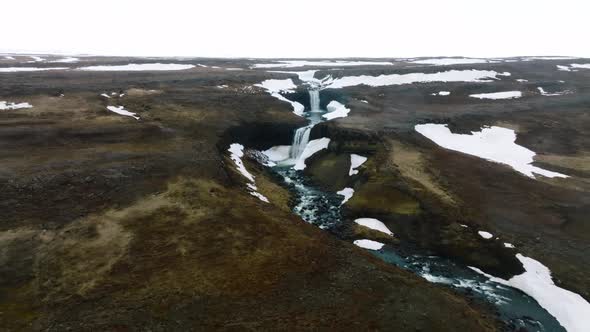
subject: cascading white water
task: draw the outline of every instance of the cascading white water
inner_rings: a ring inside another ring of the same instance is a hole
[[[316,112],[321,111],[320,108],[320,99],[319,90],[317,89],[311,89],[313,90],[309,90],[310,100],[310,104],[311,112]]]
[[[311,130],[315,124],[321,121],[321,118],[316,115],[312,115],[307,118],[310,120],[310,124],[304,127],[302,127],[296,130],[291,147],[289,154],[290,159],[297,159],[302,153],[309,141]],[[310,113],[314,113],[321,112],[320,105],[320,93],[319,89],[309,89],[310,103]]]
[[[289,155],[291,159],[297,159],[303,152],[309,140],[310,133],[313,125],[309,125],[304,127],[298,128],[295,133]]]

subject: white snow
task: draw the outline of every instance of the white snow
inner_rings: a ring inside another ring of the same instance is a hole
[[[304,105],[298,102],[290,100],[278,93],[271,93],[271,96],[280,100],[286,102],[290,103],[293,109],[293,113],[299,116],[303,116],[304,114]]]
[[[262,152],[263,154],[267,156],[270,161],[276,163],[289,159],[289,154],[291,147],[290,145],[283,145],[279,146],[275,146],[268,149]]]
[[[13,110],[27,108],[32,108],[33,106],[27,102],[19,103],[13,103],[4,101],[0,101],[0,110]]]
[[[361,239],[363,240],[355,240],[353,243],[357,246],[365,249],[374,250],[380,250],[384,245],[385,244],[376,241],[365,239]]]
[[[167,64],[159,63],[150,63],[146,64],[138,64],[116,65],[108,65],[90,66],[77,68],[78,70],[87,71],[170,71],[183,70],[190,69],[195,67],[194,65],[186,64],[175,64],[171,63]]]
[[[590,69],[590,64],[577,64],[573,63],[575,64],[570,64],[569,66],[565,65],[557,65],[558,70],[563,71],[578,71],[578,69]]]
[[[345,107],[346,106],[342,104],[337,101],[332,101],[327,105],[327,109],[329,112],[321,116],[328,120],[332,120],[336,118],[347,117],[349,112],[350,112],[350,109]]]
[[[28,56],[33,60],[28,62],[40,62],[44,61],[44,59],[38,56]]]
[[[297,87],[293,82],[292,79],[270,79],[266,80],[259,84],[254,85],[265,89],[273,97],[285,102],[287,102],[291,104],[293,108],[293,113],[302,117],[304,113],[304,107],[301,103],[292,101],[284,97],[279,93],[287,93],[294,92]]]
[[[588,69],[590,69],[590,64],[571,64],[570,66],[573,68]]]
[[[505,91],[503,92],[487,93],[477,94],[473,94],[469,95],[469,97],[481,99],[495,99],[493,100],[502,99],[509,99],[518,98],[522,97],[522,92],[520,91]]]
[[[330,138],[322,138],[309,141],[305,148],[293,167],[293,169],[297,170],[301,170],[305,169],[306,165],[305,163],[306,159],[310,157],[317,152],[324,149],[327,149],[330,142]]]
[[[453,134],[446,125],[440,124],[422,124],[415,126],[415,130],[441,147],[475,156],[492,161],[508,165],[517,171],[527,176],[534,178],[534,173],[548,177],[560,177],[565,178],[569,176],[559,173],[553,172],[531,165],[534,160],[535,152],[528,149],[515,143],[516,135],[514,131],[510,129],[495,126],[483,128],[480,132],[472,132],[472,134]]]
[[[230,153],[230,157],[236,166],[236,169],[245,177],[250,181],[247,183],[247,187],[251,195],[258,198],[264,202],[269,203],[268,198],[256,191],[258,190],[255,184],[255,178],[245,167],[241,158],[244,156],[244,146],[238,143],[232,143],[228,149]]]
[[[258,198],[262,201],[268,203],[270,203],[268,199],[268,198],[256,191],[251,191],[250,194]]]
[[[478,231],[478,233],[482,238],[486,239],[490,239],[494,236],[490,233],[485,231]]]
[[[368,101],[366,100],[358,100],[363,103],[368,104]]]
[[[537,89],[540,93],[541,95],[546,96],[560,96],[565,94],[569,94],[571,92],[568,90],[558,92],[550,93],[546,92],[542,87],[537,87]]]
[[[0,73],[13,72],[25,72],[40,71],[61,70],[66,70],[70,68],[64,67],[52,67],[47,68],[31,67],[3,67],[5,68],[0,68]]]
[[[515,276],[508,280],[503,279],[489,275],[478,269],[473,267],[469,267],[477,272],[486,276],[492,281],[519,289],[533,298],[545,309],[569,332],[585,332],[590,331],[590,303],[579,295],[555,285],[552,279],[550,270],[540,262],[517,253],[516,257],[522,263],[525,270],[523,274]]]
[[[366,61],[327,61],[329,60],[321,61],[293,60],[281,60],[274,63],[255,64],[250,68],[290,68],[307,66],[318,67],[332,67],[355,66],[380,65],[394,65],[390,62]]]
[[[111,98],[108,94],[104,93],[103,92],[100,96],[110,99]]]
[[[450,92],[448,91],[440,91],[437,93],[432,93],[432,95],[446,96],[450,95]]]
[[[11,56],[5,56],[3,57],[7,60],[15,60],[15,58]]]
[[[369,228],[375,230],[382,232],[391,236],[393,236],[393,234],[384,223],[377,219],[371,218],[359,218],[353,221],[358,224]]]
[[[524,83],[529,81],[526,79],[516,79],[517,82]]]
[[[495,62],[495,61],[485,59],[469,58],[435,58],[431,59],[424,59],[411,61],[411,63],[421,64],[438,65],[444,66],[445,65],[471,64],[475,64]]]
[[[367,161],[367,157],[362,156],[355,154],[351,154],[350,157],[351,161],[350,159],[351,165],[349,171],[349,176],[355,175],[359,173],[359,172],[356,168],[360,167],[363,163]]]
[[[307,70],[309,71],[291,72],[289,73],[293,73],[297,74],[300,80],[305,82],[316,81],[320,81],[314,77],[317,70]]]
[[[341,205],[345,204],[353,195],[354,193],[354,189],[349,187],[347,187],[337,192],[338,195],[344,196],[344,198],[342,202],[341,201]]]
[[[126,110],[125,110],[123,106],[107,106],[107,109],[110,111],[121,115],[128,116],[135,118],[137,120],[139,120],[139,118],[140,117],[136,116],[136,113],[130,112]]]
[[[269,79],[264,81],[259,84],[254,85],[265,89],[267,92],[272,93],[278,92],[279,93],[289,93],[294,92],[297,87],[290,78],[288,79]]]
[[[576,57],[568,56],[542,56],[538,57],[526,57],[527,59],[542,60],[562,60],[577,59]]]
[[[236,166],[238,171],[251,182],[254,182],[254,176],[250,173],[248,171],[245,167],[241,159],[244,155],[243,151],[244,147],[243,145],[236,143],[232,143],[234,144],[231,144],[228,150],[231,154],[230,157],[234,162]]]
[[[359,85],[366,85],[375,87],[382,86],[434,82],[491,82],[497,79],[500,74],[511,74],[509,73],[499,73],[495,71],[483,70],[451,70],[448,71],[433,73],[390,74],[386,75],[374,76],[363,75],[359,76],[347,76],[340,78],[334,79],[330,82],[326,84],[326,88],[340,88]]]
[[[306,71],[270,71],[268,72],[274,73],[278,73],[293,74],[297,75],[300,80],[306,83],[312,83],[319,84],[323,80],[317,79],[314,77],[317,70],[308,70]]]
[[[66,57],[64,58],[52,61],[50,61],[48,62],[55,63],[75,63],[80,61],[80,59],[79,58],[71,57]]]
[[[504,244],[503,242],[504,247],[509,248],[515,248],[515,246],[513,244],[505,242]]]

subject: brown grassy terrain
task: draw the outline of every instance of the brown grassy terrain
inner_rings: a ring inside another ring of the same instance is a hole
[[[259,190],[272,201],[267,205],[246,192],[243,177],[237,173],[226,151],[229,143],[238,142],[250,147],[288,143],[291,131],[303,122],[291,113],[287,105],[250,86],[276,74],[251,71],[235,72],[199,67],[185,72],[89,73],[78,71],[0,74],[0,100],[27,101],[35,106],[29,110],[2,111],[0,118],[0,215],[0,325],[3,330],[161,331],[212,330],[444,330],[493,331],[501,328],[493,314],[448,289],[432,285],[410,273],[386,264],[364,251],[302,221],[290,212],[290,194],[260,167],[248,159],[245,164],[256,176]],[[106,105],[121,105],[141,116],[140,121],[106,111]],[[416,200],[408,198],[409,204],[398,204],[393,211],[412,214],[417,208]],[[88,64],[124,63],[130,59],[90,58]],[[108,91],[125,92],[126,96],[107,99],[98,95]],[[207,60],[202,63],[223,65],[225,60]],[[407,197],[392,187],[392,197]],[[391,210],[384,200],[375,208]],[[374,193],[380,189],[376,184],[364,190]]]

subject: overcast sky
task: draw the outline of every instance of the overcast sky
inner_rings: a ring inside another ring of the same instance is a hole
[[[376,57],[445,56],[459,55],[468,56],[565,55],[590,57],[590,0],[407,0],[403,1],[369,0],[354,1],[338,0],[208,0],[192,1],[170,0],[160,1],[138,0],[3,0],[1,5],[0,52],[51,52],[114,55],[233,57]]]

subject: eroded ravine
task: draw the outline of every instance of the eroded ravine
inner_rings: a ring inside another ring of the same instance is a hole
[[[431,255],[427,252],[414,251],[405,249],[402,254],[394,247],[385,245],[381,250],[373,251],[376,256],[389,263],[413,272],[431,282],[446,285],[467,296],[491,305],[496,308],[499,317],[511,331],[565,331],[558,321],[543,308],[531,297],[516,289],[493,282],[467,267],[447,259]],[[293,212],[307,222],[327,230],[342,223],[341,209],[342,197],[338,194],[325,191],[312,184],[302,171],[294,169],[293,165],[303,152],[310,139],[311,129],[316,125],[327,120],[323,117],[328,111],[320,108],[320,90],[317,85],[308,85],[310,100],[310,108],[305,110],[303,116],[308,120],[308,124],[296,130],[294,136],[287,160],[275,164],[270,168],[283,179],[284,183],[292,192],[295,198]]]

